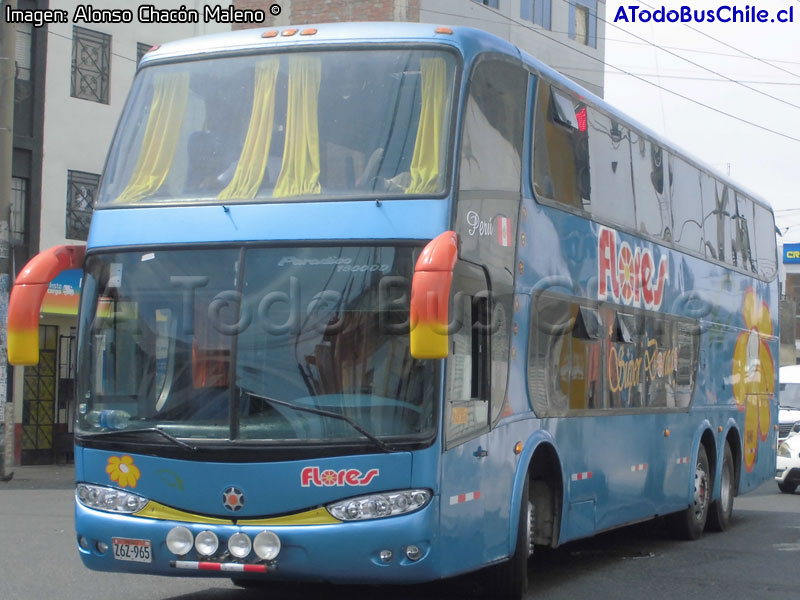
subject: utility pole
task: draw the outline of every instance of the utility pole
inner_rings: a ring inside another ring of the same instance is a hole
[[[9,374],[7,348],[7,318],[13,266],[10,253],[10,219],[12,184],[13,128],[16,70],[15,51],[16,25],[5,22],[6,6],[16,10],[16,0],[2,0],[2,13],[0,13],[0,419],[4,428],[4,449],[0,463],[0,478],[6,479],[9,466],[13,465],[14,451],[14,425],[13,402],[8,401],[8,387]]]

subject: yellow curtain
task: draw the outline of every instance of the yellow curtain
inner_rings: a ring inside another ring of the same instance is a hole
[[[444,58],[421,58],[421,108],[415,145],[410,170],[411,182],[405,193],[414,194],[435,192],[439,189],[440,165],[446,92],[446,67]]]
[[[280,62],[277,58],[270,58],[257,63],[255,71],[255,86],[252,110],[246,138],[235,173],[229,185],[219,193],[218,199],[225,200],[234,198],[245,199],[254,198],[262,182],[264,176],[270,148],[273,129],[275,98],[275,84]]]
[[[185,73],[155,74],[153,99],[137,163],[129,183],[116,200],[117,203],[133,203],[156,192],[164,182],[172,164],[180,133],[189,91],[189,74]]]
[[[319,181],[320,167],[318,117],[318,98],[321,74],[321,62],[318,57],[300,56],[292,56],[289,62],[288,100],[285,144],[281,171],[273,193],[273,197],[283,197],[313,194],[319,194],[321,190]]]

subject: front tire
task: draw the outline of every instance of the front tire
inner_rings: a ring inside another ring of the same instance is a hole
[[[720,475],[720,498],[712,503],[708,517],[707,528],[712,531],[721,532],[728,528],[732,516],[735,491],[735,473],[732,453],[728,444],[726,443]]]
[[[793,494],[798,487],[798,483],[782,482],[778,482],[778,486],[781,492],[788,494]]]
[[[698,448],[698,453],[694,475],[694,487],[692,503],[687,509],[668,516],[668,524],[672,534],[681,539],[692,540],[698,539],[702,535],[709,513],[710,500],[712,492],[709,464],[704,446],[701,444]]]
[[[517,537],[514,554],[508,561],[495,567],[495,589],[490,592],[492,598],[498,598],[504,600],[522,600],[527,591],[528,585],[528,560],[533,553],[533,529],[535,521],[534,506],[530,499],[530,481],[526,478],[522,493]]]

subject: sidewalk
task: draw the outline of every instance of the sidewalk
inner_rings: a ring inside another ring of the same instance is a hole
[[[11,489],[66,489],[74,487],[74,464],[58,465],[28,466],[15,466],[7,468],[7,476],[13,472],[13,478],[7,482],[0,482],[0,492]]]

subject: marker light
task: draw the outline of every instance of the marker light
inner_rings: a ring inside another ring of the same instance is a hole
[[[219,541],[217,535],[211,531],[206,530],[199,533],[195,540],[195,548],[200,555],[207,557],[212,556],[217,550],[219,546]]]
[[[147,499],[135,494],[108,487],[81,483],[76,485],[76,498],[79,503],[90,508],[110,512],[131,514],[140,511],[148,503]]]
[[[431,498],[430,490],[414,489],[356,497],[331,504],[326,507],[330,514],[341,521],[354,521],[381,518],[411,513],[421,509],[428,504]]]
[[[280,538],[274,533],[270,531],[261,531],[255,538],[253,544],[253,548],[257,556],[263,560],[272,560],[276,558],[281,548]]]
[[[409,545],[406,549],[405,553],[408,559],[412,561],[418,561],[422,556],[422,550],[418,546],[414,545]]]
[[[578,130],[581,132],[587,132],[587,110],[585,106],[575,113],[575,115],[578,125]]]
[[[250,552],[252,548],[252,544],[250,539],[246,534],[239,532],[231,536],[228,542],[228,549],[231,555],[239,559],[245,558]]]
[[[178,526],[171,529],[168,533],[166,539],[166,543],[169,550],[175,555],[182,556],[188,553],[191,549],[193,545],[193,536],[189,529],[183,526]]]

